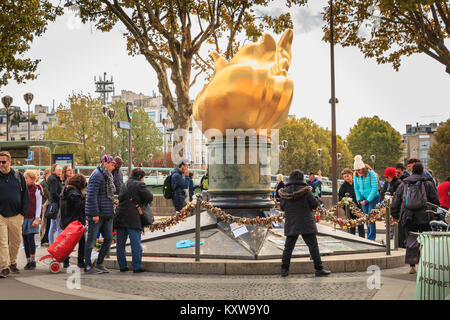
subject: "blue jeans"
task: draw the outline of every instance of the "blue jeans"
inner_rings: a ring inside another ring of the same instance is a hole
[[[87,237],[84,254],[85,258],[85,263],[86,267],[92,267],[91,256],[93,248],[95,245],[98,233],[101,232],[104,240],[103,244],[101,246],[97,260],[97,265],[102,265],[105,257],[109,251],[112,241],[113,237],[112,233],[113,219],[111,218],[104,218],[100,217],[97,223],[94,222],[92,217],[88,215],[88,230]]]
[[[59,226],[58,220],[56,219],[51,219],[49,233],[49,245],[53,244],[53,243],[55,240],[55,232],[57,232],[56,238],[58,236],[62,233],[62,230]]]
[[[117,238],[116,251],[118,264],[120,269],[125,269],[127,266],[125,245],[129,235],[131,248],[132,256],[132,266],[133,270],[141,269],[142,261],[142,257],[141,234],[141,230],[136,229],[124,228],[117,228]]]
[[[362,205],[362,211],[366,214],[368,214],[371,210],[375,208],[376,204],[378,204],[379,200],[379,196],[377,195],[372,201],[365,205]],[[375,223],[367,224],[369,223],[366,224],[367,228],[367,239],[370,240],[375,240],[376,238],[376,227]]]

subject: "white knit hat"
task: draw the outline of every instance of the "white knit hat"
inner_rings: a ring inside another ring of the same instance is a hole
[[[357,155],[353,158],[355,159],[354,164],[354,170],[357,170],[365,168],[365,165],[363,161],[362,162],[362,157],[361,155]]]

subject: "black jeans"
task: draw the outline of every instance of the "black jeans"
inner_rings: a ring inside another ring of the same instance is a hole
[[[316,234],[301,234],[302,238],[308,247],[309,251],[314,263],[315,270],[322,270],[323,268],[318,245]],[[283,251],[282,262],[282,269],[289,270],[290,262],[293,251],[298,238],[298,235],[294,236],[287,236],[285,242],[285,246]]]
[[[49,243],[49,238],[48,240],[50,226],[51,222],[51,221],[52,220],[47,218],[46,223],[45,233],[41,240],[41,244],[44,243]]]

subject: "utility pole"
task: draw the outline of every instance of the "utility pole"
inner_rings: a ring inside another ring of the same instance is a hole
[[[103,106],[102,110],[105,120],[105,148],[107,151],[107,123],[108,109],[107,105],[109,98],[109,93],[113,93],[114,96],[115,89],[114,86],[113,77],[109,80],[106,79],[106,72],[104,72],[103,79],[100,75],[98,81],[97,80],[95,76],[94,77],[94,82],[96,86],[96,88],[95,92],[99,92],[103,102]],[[111,127],[112,125],[112,120],[111,122]]]
[[[332,149],[332,205],[336,205],[338,201],[337,192],[337,160],[336,125],[336,103],[338,102],[335,95],[335,77],[334,54],[334,36],[333,13],[333,0],[330,0],[330,45],[331,79],[331,97],[330,101],[331,105],[332,135],[331,139]]]

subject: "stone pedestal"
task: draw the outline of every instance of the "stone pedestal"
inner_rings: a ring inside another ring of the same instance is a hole
[[[271,189],[271,172],[270,168],[271,154],[271,142],[261,142],[254,138],[245,137],[241,139],[237,138],[231,141],[226,141],[225,137],[222,141],[211,141],[207,144],[208,152],[209,174],[209,187],[210,201],[214,206],[222,209],[234,216],[255,218],[256,216],[264,217],[264,211],[267,211],[274,206],[274,201],[270,199]]]

